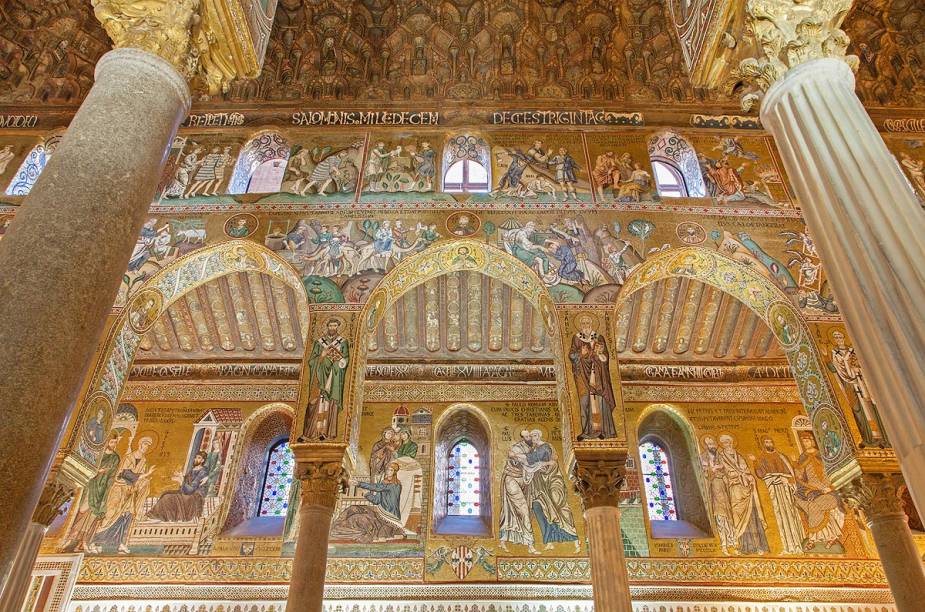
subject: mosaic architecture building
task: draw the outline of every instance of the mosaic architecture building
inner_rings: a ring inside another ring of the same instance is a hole
[[[35,612],[325,611],[362,612],[747,612],[915,612],[922,609],[925,493],[925,211],[925,7],[907,0],[12,0],[0,8],[0,475],[0,610]]]

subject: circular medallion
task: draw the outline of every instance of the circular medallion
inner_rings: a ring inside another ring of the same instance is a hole
[[[768,323],[778,340],[786,351],[794,347],[800,342],[802,334],[799,317],[791,305],[785,302],[775,302],[768,307],[767,315]]]
[[[471,270],[482,270],[485,266],[485,254],[477,243],[466,242],[462,244],[454,245],[442,254],[444,268],[450,270],[468,269]]]
[[[146,288],[135,295],[127,309],[127,318],[130,325],[133,330],[140,335],[146,333],[155,322],[160,315],[163,309],[164,298],[160,291],[154,288]]]
[[[223,258],[227,267],[239,271],[251,270],[254,271],[261,271],[265,269],[266,265],[263,255],[256,247],[253,243],[243,240],[236,240],[229,243],[227,249],[223,254]]]
[[[103,393],[97,393],[88,400],[86,406],[86,415],[84,423],[81,429],[81,438],[84,445],[93,450],[99,450],[104,444],[112,422],[112,408],[109,400]]]
[[[844,428],[838,414],[832,406],[827,404],[819,407],[815,412],[812,418],[816,441],[823,459],[827,463],[837,462],[843,454],[847,451]]]
[[[704,228],[697,223],[688,221],[677,224],[676,233],[679,239],[685,244],[693,246],[703,243],[706,239],[706,233]]]
[[[703,278],[709,275],[714,271],[716,264],[715,258],[710,254],[698,249],[684,249],[669,260],[667,267],[669,273],[673,275],[690,277],[695,278]]]
[[[225,223],[223,228],[225,235],[235,239],[242,239],[250,236],[259,228],[259,220],[253,214],[247,213],[240,213],[229,218]]]
[[[451,235],[458,237],[469,237],[475,234],[479,229],[481,225],[481,219],[475,214],[468,211],[457,211],[448,216],[446,220],[446,228]]]

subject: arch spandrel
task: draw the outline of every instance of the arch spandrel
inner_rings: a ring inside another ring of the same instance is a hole
[[[829,477],[836,487],[851,480],[860,473],[855,444],[846,420],[836,401],[824,372],[821,357],[806,322],[786,294],[765,277],[745,266],[719,253],[699,247],[686,247],[666,250],[651,256],[628,278],[616,301],[616,311],[619,312],[635,292],[650,284],[669,278],[689,278],[711,286],[736,298],[768,325],[787,356],[804,407],[813,424],[814,433]]]
[[[113,323],[93,372],[84,400],[65,446],[68,452],[86,463],[94,464],[102,445],[89,443],[82,435],[84,419],[102,409],[109,423],[112,419],[142,337],[166,311],[172,305],[191,291],[216,279],[237,272],[253,272],[270,275],[294,289],[302,330],[307,329],[309,320],[308,300],[299,277],[290,264],[265,247],[248,240],[230,240],[196,250],[179,259],[157,272],[139,288]]]

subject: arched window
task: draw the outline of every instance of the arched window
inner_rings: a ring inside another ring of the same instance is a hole
[[[450,451],[447,468],[447,514],[451,516],[478,516],[480,503],[480,462],[478,450],[466,440],[462,439]]]
[[[648,145],[648,152],[654,173],[659,195],[666,197],[707,197],[704,181],[697,153],[683,137],[672,131],[664,131],[651,136]]]
[[[444,191],[454,193],[483,193],[489,191],[488,174],[485,168],[477,162],[470,160],[462,160],[456,162],[448,168],[444,176]]]
[[[476,136],[463,134],[451,137],[444,148],[443,159],[443,191],[453,193],[486,193],[490,191],[491,184],[489,147],[484,139]]]
[[[647,509],[650,520],[678,520],[674,499],[674,491],[671,480],[669,456],[663,447],[655,441],[649,440],[639,444],[641,477],[647,501]]]
[[[662,161],[657,160],[652,162],[657,190],[660,196],[665,197],[687,197],[687,192],[682,174],[675,165]]]
[[[700,459],[689,425],[671,406],[657,405],[649,410],[639,424],[637,432],[638,440],[640,486],[652,538],[708,538],[712,530],[710,518],[705,505],[700,474],[697,469],[700,465]]]
[[[42,143],[35,146],[24,159],[6,190],[6,195],[23,196],[29,193],[46,165],[60,140],[60,134],[49,138]]]
[[[488,422],[476,407],[466,404],[451,406],[440,419],[436,427],[435,447],[433,525],[434,533],[446,535],[487,535],[491,533],[491,448]]]
[[[266,467],[259,507],[258,515],[262,517],[285,517],[288,511],[290,494],[293,478],[295,460],[286,438],[275,443],[269,450],[267,456]]]
[[[290,145],[280,134],[273,132],[264,132],[251,139],[243,148],[238,158],[228,191],[231,194],[256,193],[271,193],[279,191],[285,172],[290,152]]]

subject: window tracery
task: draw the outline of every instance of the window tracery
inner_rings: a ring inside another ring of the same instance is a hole
[[[20,165],[6,190],[6,195],[19,196],[28,195],[47,163],[56,148],[61,136],[57,135],[49,138],[32,149]]]
[[[479,474],[480,463],[478,450],[466,440],[459,440],[451,450],[448,462],[447,479],[447,514],[453,516],[467,516],[478,515],[480,503]]]
[[[639,445],[641,473],[647,500],[647,509],[650,520],[677,520],[678,517],[674,499],[674,491],[671,480],[671,474],[669,456],[665,448],[655,440],[647,440]]]
[[[288,439],[284,439],[275,443],[268,451],[264,481],[262,489],[258,515],[262,517],[283,517],[287,514],[295,462],[293,454],[288,443]]]
[[[486,193],[490,190],[491,180],[490,171],[491,165],[488,145],[483,138],[472,135],[463,135],[452,137],[444,148],[443,161],[443,191],[451,193]]]

